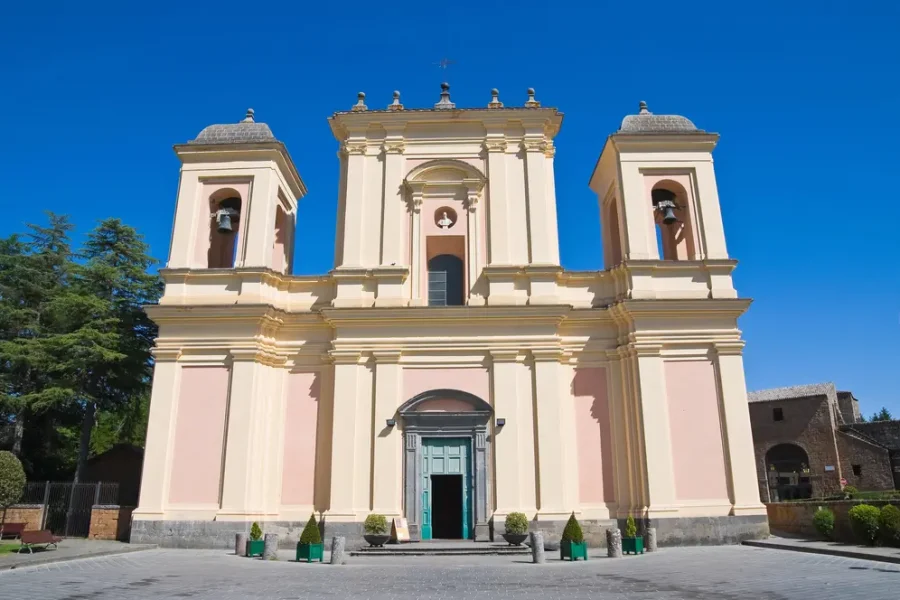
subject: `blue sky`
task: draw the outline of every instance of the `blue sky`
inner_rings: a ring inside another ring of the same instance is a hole
[[[207,124],[238,121],[250,105],[287,145],[310,191],[299,209],[297,273],[322,273],[332,267],[338,166],[326,116],[351,106],[362,89],[370,106],[387,105],[395,88],[409,107],[429,106],[438,99],[440,81],[450,81],[453,101],[463,106],[485,105],[494,86],[507,104],[521,104],[530,85],[544,104],[559,107],[567,116],[557,142],[556,169],[562,263],[569,269],[602,269],[597,202],[586,184],[606,136],[645,99],[653,112],[685,114],[700,127],[723,135],[714,157],[730,254],[741,262],[734,278],[740,294],[756,300],[741,325],[747,341],[746,366],[749,389],[827,381],[854,392],[868,415],[885,404],[899,417],[900,253],[898,184],[900,6],[893,2],[491,2],[182,2],[147,3],[141,12],[120,2],[15,3],[5,7],[0,29],[0,112],[4,119],[0,169],[0,236],[21,230],[25,222],[41,222],[43,209],[69,213],[83,234],[101,217],[117,216],[142,230],[158,258],[167,257],[179,166],[170,146],[191,139]],[[444,56],[456,61],[445,73],[434,64]]]

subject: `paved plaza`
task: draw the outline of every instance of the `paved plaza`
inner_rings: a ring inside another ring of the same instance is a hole
[[[18,569],[0,573],[0,597],[51,600],[103,600],[177,598],[220,600],[259,598],[289,600],[312,598],[369,599],[496,598],[539,599],[617,599],[784,600],[864,597],[868,600],[895,600],[900,586],[900,565],[758,548],[731,546],[665,549],[657,553],[615,560],[598,557],[584,563],[552,562],[542,566],[528,564],[522,557],[479,557],[355,558],[343,567],[287,562],[287,552],[276,562],[239,558],[219,551],[155,550]]]

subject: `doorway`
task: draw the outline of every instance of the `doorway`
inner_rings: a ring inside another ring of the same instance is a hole
[[[462,523],[463,511],[462,501],[463,497],[463,475],[432,475],[432,537],[443,539],[460,539],[464,536]]]
[[[472,528],[470,522],[472,511],[469,504],[471,495],[470,440],[466,438],[425,438],[423,442],[423,458],[422,521],[421,538],[425,540],[437,538],[452,539],[470,539]]]

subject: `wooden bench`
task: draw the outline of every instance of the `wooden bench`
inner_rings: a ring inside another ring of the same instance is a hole
[[[0,530],[0,540],[4,537],[10,536],[13,538],[18,538],[25,531],[26,523],[5,523]]]
[[[28,549],[29,553],[33,553],[33,547],[42,545],[45,550],[51,545],[58,549],[58,544],[63,538],[54,535],[50,530],[36,530],[34,531],[23,531],[20,536],[21,545],[18,551],[19,553],[24,549]]]

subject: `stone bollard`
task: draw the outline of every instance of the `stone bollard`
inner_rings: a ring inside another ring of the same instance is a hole
[[[332,540],[330,562],[333,565],[340,565],[345,563],[345,556],[346,538],[343,536],[334,536]]]
[[[606,530],[607,546],[607,555],[611,558],[622,558],[622,540],[621,531],[617,528],[610,528]]]
[[[650,527],[646,529],[644,537],[645,552],[653,552],[657,550],[657,544],[656,527]]]
[[[538,531],[536,532],[530,532],[530,539],[533,563],[536,564],[544,564],[546,560],[545,555],[545,550],[544,546],[543,533]]]
[[[278,538],[278,534],[274,534],[266,533],[264,539],[264,549],[262,558],[265,560],[277,560]]]
[[[235,536],[235,554],[238,556],[245,557],[246,555],[247,533],[237,533]]]

